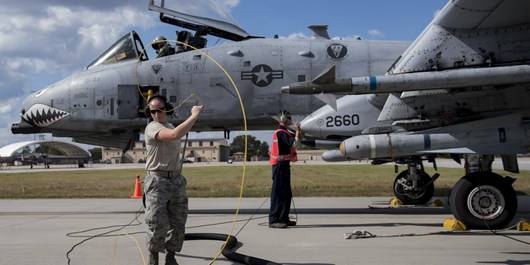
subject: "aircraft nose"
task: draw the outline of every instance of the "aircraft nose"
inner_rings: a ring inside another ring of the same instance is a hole
[[[43,95],[45,89],[30,95],[23,101],[21,111],[21,120],[34,126],[41,127],[46,127],[51,125],[64,118],[70,114],[68,112],[51,106],[50,98]]]
[[[309,136],[316,137],[320,137],[321,135],[321,129],[324,124],[324,120],[317,115],[310,115],[300,122],[300,127],[304,134]]]

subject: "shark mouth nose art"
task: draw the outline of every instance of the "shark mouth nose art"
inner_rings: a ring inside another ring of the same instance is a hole
[[[22,115],[22,119],[27,122],[31,124],[35,125],[39,127],[46,127],[60,120],[69,115],[69,113],[65,111],[55,108],[42,104],[34,104]]]

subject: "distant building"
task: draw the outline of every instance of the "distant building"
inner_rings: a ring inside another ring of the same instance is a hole
[[[322,154],[327,150],[297,150],[297,155],[298,161],[322,161]]]
[[[222,138],[216,138],[212,139],[188,139],[185,156],[184,155],[185,160],[192,162],[218,162],[227,161],[229,156],[229,146],[227,140]],[[131,150],[128,150],[124,155],[121,149],[105,147],[102,148],[102,161],[109,163],[144,163],[146,154],[145,141],[138,141]],[[181,141],[181,148],[184,148],[184,141]]]
[[[46,141],[40,140],[38,141],[27,141],[10,144],[0,148],[0,162],[4,164],[15,165],[21,165],[26,164],[31,166],[38,164],[44,164],[47,168],[51,164],[76,164],[80,167],[84,167],[84,164],[89,162],[91,158],[90,153],[82,148],[74,144],[58,141]]]
[[[244,153],[242,152],[237,152],[233,153],[233,160],[236,161],[243,161],[244,159]]]

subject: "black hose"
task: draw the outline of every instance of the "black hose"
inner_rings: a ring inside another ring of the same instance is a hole
[[[279,265],[281,264],[270,261],[242,254],[236,252],[237,248],[238,242],[237,238],[233,236],[225,234],[213,233],[185,233],[185,240],[205,240],[226,241],[226,245],[223,249],[222,254],[227,258],[233,261],[249,265]]]

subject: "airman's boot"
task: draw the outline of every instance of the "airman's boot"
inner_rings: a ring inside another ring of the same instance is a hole
[[[175,252],[167,251],[166,257],[165,260],[165,265],[178,265],[178,264],[175,258]]]
[[[157,252],[151,252],[150,250],[149,255],[149,265],[158,265],[159,253]]]

